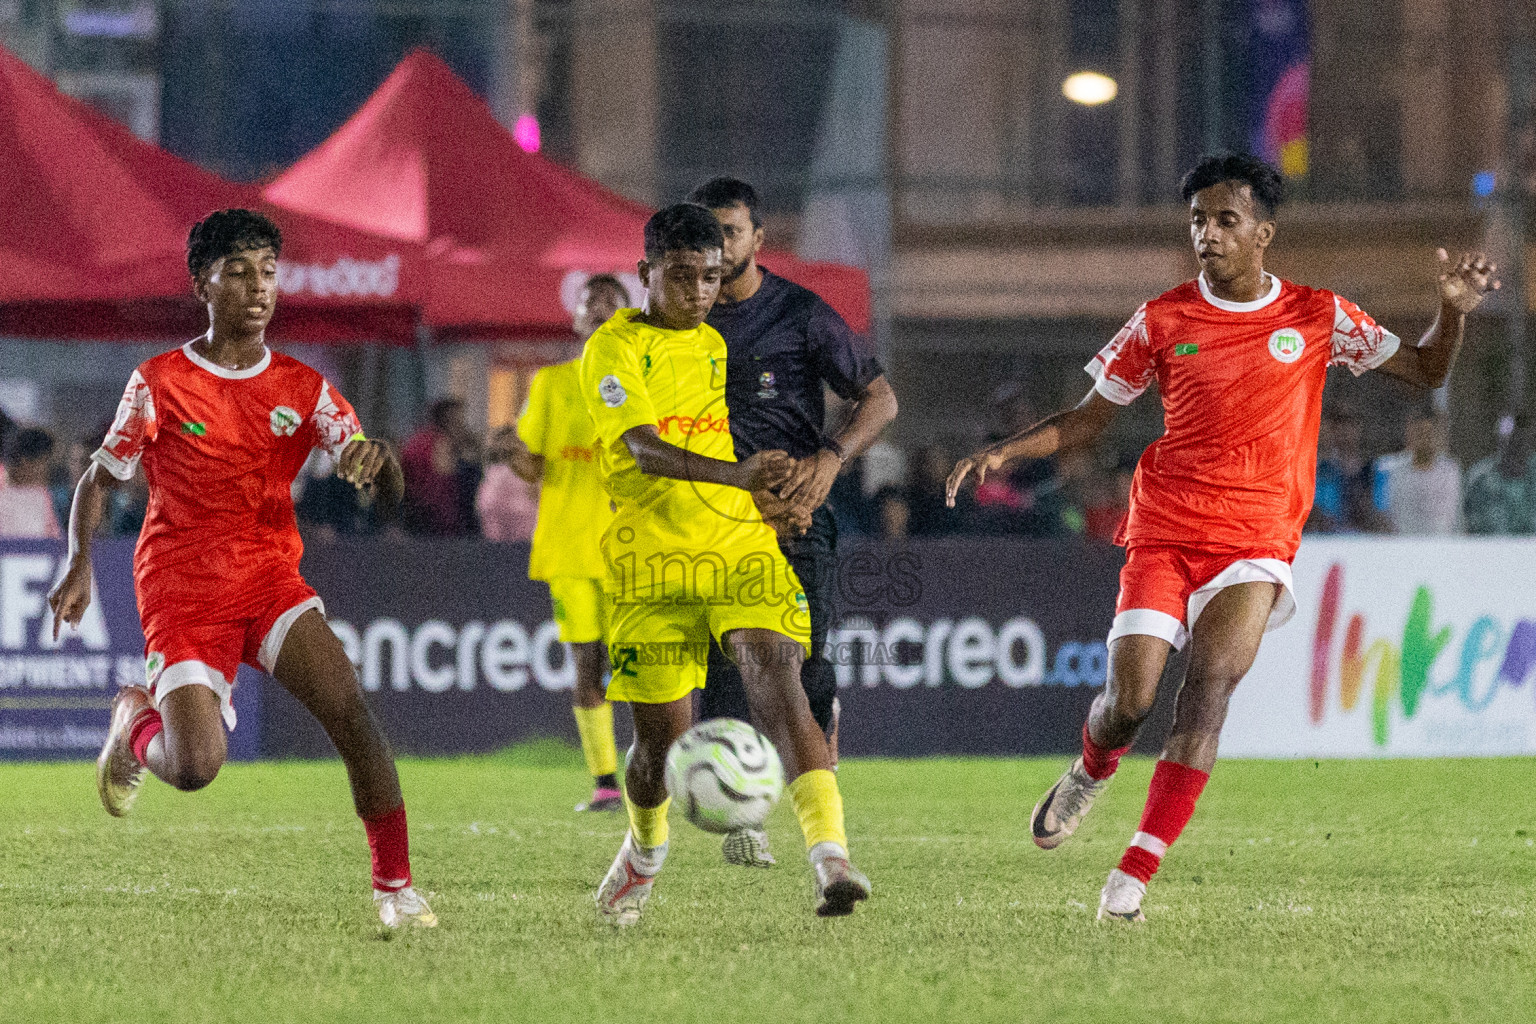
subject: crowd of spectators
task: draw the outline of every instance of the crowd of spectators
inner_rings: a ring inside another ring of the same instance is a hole
[[[830,496],[841,534],[889,538],[951,536],[1086,537],[1113,544],[1127,508],[1137,455],[1106,450],[1019,463],[960,493],[953,509],[945,506],[944,483],[960,452],[935,443],[907,450],[884,438],[845,468]],[[1445,418],[1428,406],[1408,418],[1400,450],[1371,455],[1364,448],[1362,422],[1350,409],[1326,409],[1320,437],[1315,502],[1307,531],[1332,534],[1475,535],[1536,535],[1536,417],[1526,413],[1503,421],[1497,452],[1464,470],[1448,453]],[[537,515],[537,489],[485,454],[505,445],[485,444],[467,424],[463,402],[449,397],[431,404],[421,425],[398,448],[407,484],[406,501],[385,519],[366,496],[335,476],[329,458],[317,450],[294,486],[297,514],[307,534],[318,539],[378,534],[483,537],[495,541],[527,541]],[[57,538],[67,524],[74,486],[105,429],[61,444],[46,429],[16,424],[0,415],[0,538]],[[148,495],[141,475],[111,492],[102,532],[134,537],[144,520]],[[1024,402],[1004,400],[999,404],[993,437],[1001,437],[1030,422],[1034,415]]]

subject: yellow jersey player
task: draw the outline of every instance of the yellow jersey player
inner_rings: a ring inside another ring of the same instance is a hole
[[[823,916],[846,915],[870,893],[868,880],[849,863],[841,798],[826,739],[812,716],[799,676],[809,645],[809,618],[802,589],[754,499],[777,515],[770,491],[790,480],[795,462],[782,451],[758,451],[740,463],[735,458],[724,399],[726,351],[722,336],[702,322],[719,294],[724,240],[718,221],[705,207],[680,203],[656,213],[644,227],[645,255],[638,268],[649,295],[644,309],[622,309],[587,341],[581,365],[582,392],[599,435],[599,469],[617,512],[602,539],[611,603],[609,699],[631,702],[636,735],[625,776],[630,829],[596,896],[600,918],[619,926],[637,922],[667,853],[669,797],[663,780],[667,749],[693,722],[693,691],[704,686],[709,645],[713,637],[740,668],[752,716],[780,753],[792,805],[801,825],[816,878],[816,912]]]
[[[498,435],[494,455],[526,481],[540,485],[538,517],[532,540],[528,577],[548,583],[559,639],[568,645],[575,669],[573,708],[586,765],[595,782],[591,798],[576,811],[616,811],[623,805],[618,783],[612,709],[602,689],[608,657],[604,640],[607,601],[603,591],[606,572],[598,542],[612,517],[610,502],[598,473],[596,435],[580,391],[580,358],[540,369],[531,379],[526,407],[515,429]],[[605,274],[589,278],[580,293],[572,325],[583,342],[630,299],[618,277]]]

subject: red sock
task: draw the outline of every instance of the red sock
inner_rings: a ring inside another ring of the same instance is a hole
[[[1095,743],[1091,737],[1086,721],[1082,731],[1083,764],[1085,772],[1095,780],[1107,779],[1117,771],[1120,758],[1130,750],[1130,745],[1119,748],[1106,748]]]
[[[1209,773],[1166,760],[1159,760],[1156,765],[1138,830],[1120,862],[1118,869],[1146,883],[1156,873],[1168,848],[1179,836],[1192,816],[1198,799],[1209,778]]]
[[[129,740],[132,751],[139,764],[147,766],[146,755],[148,745],[152,739],[163,731],[163,718],[157,710],[151,708],[141,711],[129,727]]]
[[[372,876],[374,889],[384,891],[397,891],[411,885],[405,806],[403,802],[397,808],[378,817],[362,818],[372,854]]]

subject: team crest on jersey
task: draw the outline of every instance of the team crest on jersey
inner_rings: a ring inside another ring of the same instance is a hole
[[[1292,363],[1301,357],[1305,347],[1305,341],[1299,330],[1292,328],[1282,328],[1271,335],[1268,342],[1268,348],[1274,358],[1283,363]]]
[[[769,399],[777,397],[776,378],[773,371],[763,371],[759,377],[759,389],[756,397],[763,399]]]
[[[271,431],[277,437],[288,437],[294,435],[302,421],[299,415],[295,410],[285,406],[279,406],[272,409],[269,418]]]
[[[609,374],[600,381],[598,391],[601,398],[606,406],[610,408],[616,408],[624,404],[627,400],[627,392],[615,375]]]

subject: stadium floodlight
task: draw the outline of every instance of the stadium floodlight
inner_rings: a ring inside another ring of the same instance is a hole
[[[1099,72],[1089,71],[1079,71],[1066,78],[1062,85],[1062,93],[1068,99],[1076,103],[1087,106],[1096,106],[1114,100],[1118,93],[1118,83],[1112,78]]]

